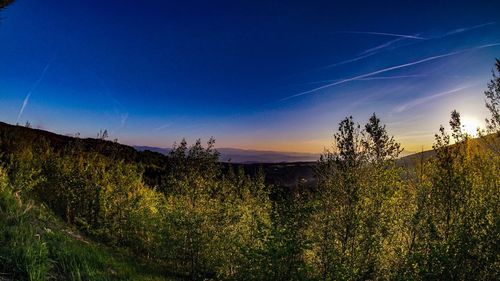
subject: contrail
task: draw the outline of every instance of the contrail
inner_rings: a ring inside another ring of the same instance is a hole
[[[365,58],[370,57],[379,53],[383,50],[380,50],[388,47],[393,44],[404,39],[406,39],[401,37],[394,40],[392,40],[382,44],[363,51],[360,54],[360,55],[351,59],[344,60],[336,63],[331,64],[317,68],[317,70],[321,70],[342,65],[361,60]]]
[[[409,78],[413,78],[426,77],[429,75],[423,74],[416,74],[412,75],[405,75],[385,76],[381,76],[362,78],[356,80],[360,81],[383,80],[400,79]],[[307,85],[324,83],[328,83],[337,82],[342,80],[344,79],[332,79],[328,80],[325,80],[315,81],[303,83],[295,84],[296,85]]]
[[[458,54],[460,52],[453,52],[451,53],[429,57],[421,60],[400,65],[390,67],[386,68],[376,71],[361,75],[350,78],[345,79],[319,87],[306,91],[297,94],[281,99],[281,101],[300,96],[312,93],[322,89],[352,81],[382,73],[418,64],[433,60]]]
[[[462,87],[435,94],[432,95],[419,98],[405,104],[398,106],[394,111],[398,113],[402,112],[403,111],[414,107],[427,102],[431,100],[439,97],[448,95],[453,93],[458,92],[467,88],[469,88],[472,86],[465,86],[463,87]]]
[[[487,23],[481,24],[469,27],[461,28],[454,30],[448,32],[440,36],[427,38],[421,37],[417,35],[412,35],[396,34],[380,32],[349,31],[340,31],[335,33],[361,34],[367,34],[389,36],[399,37],[398,38],[366,50],[360,53],[360,55],[354,58],[345,60],[340,62],[328,65],[318,68],[319,69],[324,69],[341,65],[357,61],[374,55],[380,52],[380,49],[383,49],[395,43],[404,39],[430,40],[431,39],[441,39],[453,35],[484,27],[485,26],[496,24],[496,22],[489,22]]]
[[[442,36],[436,38],[440,38],[445,37],[451,35],[460,33],[472,30],[484,27],[485,26],[496,24],[496,22],[490,22],[482,24],[481,24],[469,27],[461,28],[451,31]]]
[[[457,51],[441,55],[433,56],[427,58],[412,62],[404,64],[394,66],[368,73],[350,78],[345,79],[332,83],[319,87],[306,91],[293,95],[280,99],[280,101],[288,100],[289,99],[308,94],[315,92],[319,90],[331,87],[337,85],[367,77],[382,73],[415,65],[430,61],[463,53],[468,51],[486,48],[500,45],[500,43],[495,43],[491,44],[488,44],[475,47],[459,51]]]
[[[413,75],[404,75],[388,76],[384,76],[370,77],[359,79],[360,80],[366,81],[375,80],[384,80],[393,79],[412,78],[426,77],[429,75],[423,74],[415,74]]]
[[[338,31],[337,33],[355,34],[359,34],[378,35],[387,36],[404,38],[420,40],[426,40],[429,38],[426,38],[414,35],[399,34],[382,32],[378,32],[362,31]]]
[[[339,62],[316,68],[317,70],[321,70],[342,65],[360,60],[377,54],[383,51],[383,49],[388,47],[399,41],[406,39],[405,37],[399,37],[399,38],[389,41],[386,42],[382,44],[365,50],[361,52],[358,56],[351,59],[344,60]]]
[[[29,92],[23,101],[22,105],[19,112],[16,120],[16,124],[18,123],[21,116],[28,102],[31,95],[31,91],[30,94]]]
[[[361,55],[368,53],[371,53],[376,51],[379,52],[379,50],[390,46],[391,45],[395,43],[405,39],[400,37],[377,46],[373,47],[362,52]]]
[[[25,108],[27,105],[29,101],[29,99],[33,91],[36,89],[43,79],[51,63],[50,61],[44,68],[41,74],[37,80],[35,82],[26,96],[21,107],[16,120],[16,125],[19,121],[19,120],[23,113]]]
[[[335,63],[324,66],[317,68],[317,70],[320,70],[329,68],[345,64],[357,61],[374,55],[379,52],[374,52],[366,54],[350,59],[349,59]]]

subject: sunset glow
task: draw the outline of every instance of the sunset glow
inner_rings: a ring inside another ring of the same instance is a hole
[[[483,122],[480,122],[477,118],[468,116],[463,116],[461,119],[463,131],[472,137],[477,137],[478,135],[478,129],[484,129]]]
[[[330,146],[339,121],[351,114],[362,126],[374,111],[409,152],[431,147],[440,124],[448,124],[449,114],[454,109],[474,117],[464,121],[465,129],[472,136],[487,114],[482,96],[495,58],[500,52],[500,25],[498,21],[498,4],[434,4],[431,11],[422,3],[393,2],[390,11],[375,4],[360,10],[356,4],[314,3],[299,2],[225,5],[205,2],[194,4],[154,0],[138,7],[136,1],[126,1],[118,8],[111,2],[92,3],[52,0],[50,6],[35,0],[16,1],[2,13],[0,56],[0,120],[13,124],[29,122],[34,127],[65,134],[93,137],[101,130],[107,129],[111,138],[125,144],[170,147],[184,137],[190,142],[215,136],[217,147],[233,147],[249,149],[319,153]]]
[[[284,280],[318,281],[345,280],[500,280],[499,229],[500,175],[500,0],[456,1],[397,0],[379,1],[286,0],[245,1],[211,0],[168,1],[162,0],[132,1],[0,0],[0,280],[62,281],[79,279],[92,281],[203,280],[239,281]]]

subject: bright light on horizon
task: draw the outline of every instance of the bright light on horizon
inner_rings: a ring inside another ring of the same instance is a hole
[[[483,127],[481,122],[476,118],[471,116],[464,116],[461,118],[462,130],[462,131],[472,137],[477,137],[478,135],[478,128],[480,129]]]

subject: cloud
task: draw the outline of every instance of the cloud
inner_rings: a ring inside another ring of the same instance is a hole
[[[400,113],[404,111],[423,104],[440,97],[446,96],[463,90],[471,87],[470,85],[468,86],[461,87],[446,91],[437,93],[432,95],[421,97],[413,100],[407,103],[401,105],[395,108],[394,112]]]
[[[376,75],[382,73],[403,68],[439,59],[464,53],[469,51],[482,49],[496,46],[500,46],[500,43],[493,43],[491,44],[487,44],[470,48],[464,50],[456,51],[440,55],[433,56],[425,58],[420,60],[398,65],[382,69],[350,78],[345,79],[309,90],[280,99],[280,101],[284,101],[293,98],[313,93],[323,89],[349,82]]]
[[[18,123],[29,101],[29,99],[33,91],[36,89],[43,79],[47,71],[50,66],[51,62],[48,62],[42,71],[39,77],[32,86],[28,93],[27,94],[24,99],[21,107],[16,119],[16,123]]]

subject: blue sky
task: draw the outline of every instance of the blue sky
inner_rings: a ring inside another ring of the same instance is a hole
[[[184,137],[191,141],[197,138],[216,137],[218,146],[273,150],[320,152],[331,143],[334,130],[343,117],[353,115],[357,121],[363,122],[375,111],[388,126],[389,131],[410,151],[429,148],[440,124],[446,124],[451,109],[458,109],[472,125],[485,118],[483,92],[490,77],[495,57],[500,57],[500,1],[383,1],[350,1],[347,5],[333,1],[120,1],[95,1],[19,0],[3,12],[0,27],[0,121],[11,123],[30,121],[33,126],[64,134],[80,133],[84,136],[94,136],[102,129],[109,129],[111,137],[127,144],[169,146]]]

